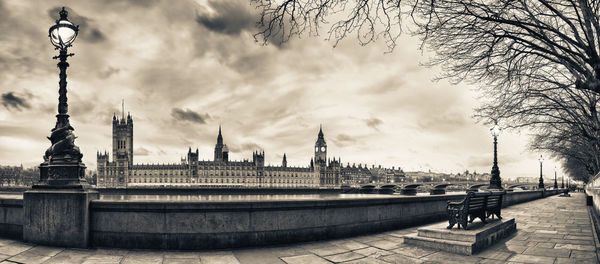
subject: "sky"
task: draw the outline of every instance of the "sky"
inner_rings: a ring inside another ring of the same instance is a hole
[[[433,53],[419,50],[419,40],[406,34],[402,36],[393,52],[389,54],[383,40],[361,47],[353,37],[343,41],[337,47],[320,37],[301,36],[283,44],[273,41],[263,46],[253,39],[258,13],[247,0],[159,1],[128,0],[124,1],[0,1],[0,165],[37,166],[50,143],[46,138],[54,126],[58,94],[58,70],[52,56],[58,55],[48,39],[48,28],[56,21],[61,6],[67,6],[70,21],[80,26],[80,33],[70,51],[76,55],[69,58],[68,81],[69,112],[84,162],[91,169],[96,169],[96,151],[111,151],[111,121],[113,114],[121,115],[121,99],[134,121],[134,163],[179,163],[189,147],[200,149],[200,159],[212,160],[219,124],[230,151],[230,160],[251,159],[253,150],[265,150],[266,163],[279,164],[285,152],[290,166],[308,166],[321,123],[331,157],[340,157],[343,163],[401,167],[406,171],[427,170],[452,173],[468,171],[489,172],[492,164],[493,147],[489,127],[472,118],[479,101],[475,85],[463,84],[452,85],[445,81],[432,81],[441,70],[422,66]],[[503,131],[499,138],[499,164],[502,177],[539,177],[539,154],[528,150],[528,131]],[[545,160],[544,175],[553,175],[555,166],[561,167],[554,160]]]

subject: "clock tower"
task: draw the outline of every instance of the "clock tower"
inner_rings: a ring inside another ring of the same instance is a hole
[[[318,138],[315,144],[315,163],[322,166],[323,167],[325,167],[327,158],[327,145],[325,141],[323,132],[322,131],[322,126],[320,126],[320,129],[318,134]]]

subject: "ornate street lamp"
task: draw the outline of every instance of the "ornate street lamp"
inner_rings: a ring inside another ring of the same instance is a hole
[[[44,161],[40,166],[40,184],[34,187],[46,187],[51,186],[65,188],[63,187],[80,188],[85,181],[85,166],[81,161],[82,155],[78,147],[74,144],[75,136],[73,133],[74,128],[70,125],[68,112],[66,70],[69,65],[67,62],[67,58],[74,55],[73,53],[68,53],[67,49],[71,47],[78,34],[78,26],[73,25],[67,18],[68,12],[64,8],[59,12],[60,18],[56,22],[49,30],[49,37],[56,50],[59,50],[59,55],[52,58],[58,59],[59,77],[59,96],[57,120],[55,127],[51,130],[51,134],[48,138],[51,142],[52,146],[47,149],[44,156]]]
[[[489,189],[502,189],[500,174],[500,173],[497,162],[497,138],[499,135],[501,130],[496,121],[495,120],[494,126],[490,128],[490,130],[494,140],[494,155],[493,166],[492,166],[490,182]]]
[[[540,189],[544,189],[543,177],[542,174],[542,165],[544,160],[541,154],[539,159],[540,163],[540,175],[538,188]]]
[[[565,188],[564,181],[564,174],[562,174],[561,179],[562,177],[561,182],[561,188],[564,189]]]
[[[558,189],[557,178],[556,169],[556,165],[554,169],[555,169],[555,174],[554,185],[554,189]]]

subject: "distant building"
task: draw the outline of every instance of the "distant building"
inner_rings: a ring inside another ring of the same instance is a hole
[[[0,166],[0,187],[28,187],[39,181],[39,169],[35,168],[23,169],[23,165],[19,166]]]
[[[533,183],[537,184],[539,182],[539,178],[537,177],[517,177],[516,179],[516,183]],[[553,184],[553,179],[552,182]]]
[[[185,187],[203,187],[228,188],[245,187],[268,188],[305,188],[336,187],[340,185],[341,166],[339,159],[327,159],[327,146],[322,129],[320,128],[315,145],[314,157],[307,167],[290,167],[287,163],[287,156],[284,154],[281,166],[265,166],[265,151],[255,151],[251,160],[233,161],[229,160],[229,150],[223,139],[220,126],[214,151],[213,160],[199,160],[199,152],[189,148],[186,158],[181,160],[180,164],[133,164],[133,120],[129,113],[126,119],[123,115],[120,120],[114,115],[112,125],[112,139],[113,149],[111,162],[107,152],[97,154],[97,186],[115,188],[160,186]]]
[[[85,178],[87,183],[95,186],[97,183],[97,171],[91,170],[87,171],[86,170]]]
[[[372,182],[379,183],[398,184],[406,181],[406,176],[404,172],[401,168],[397,168],[393,167],[391,169],[383,167],[380,165],[377,167],[374,166],[374,164],[370,170],[372,175]]]
[[[373,175],[369,169],[365,166],[363,167],[360,163],[357,167],[354,163],[351,167],[348,163],[346,167],[341,168],[342,178],[342,184],[347,185],[353,186],[367,184],[374,183],[373,179]]]

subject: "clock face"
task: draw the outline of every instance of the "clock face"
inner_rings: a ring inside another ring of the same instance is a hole
[[[321,147],[321,151],[325,152],[323,151],[325,151],[325,147]]]
[[[317,147],[315,147],[315,152],[318,152],[319,148]]]

